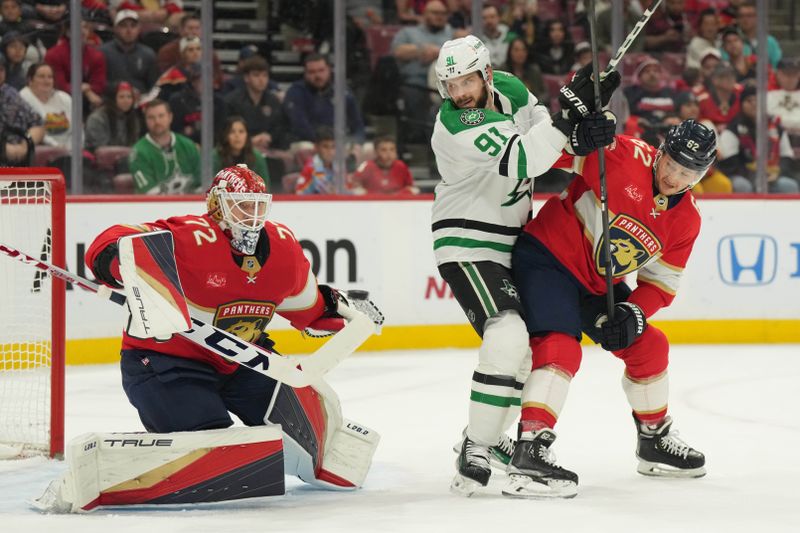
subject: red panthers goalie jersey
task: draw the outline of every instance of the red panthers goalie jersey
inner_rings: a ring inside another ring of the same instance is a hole
[[[86,256],[86,263],[91,268],[97,255],[106,247],[126,235],[155,230],[169,230],[173,235],[176,262],[182,285],[192,316],[232,333],[249,342],[256,341],[276,312],[290,321],[295,328],[302,329],[320,316],[325,307],[308,261],[291,231],[283,225],[268,221],[262,231],[255,254],[250,257],[235,253],[219,226],[208,215],[196,216],[189,215],[171,218],[137,226],[115,225],[101,233],[90,246]],[[199,360],[210,364],[223,374],[233,372],[238,365],[223,360],[218,356],[177,335],[165,342],[135,338],[123,333],[122,348],[151,350],[165,354]],[[111,271],[119,280],[118,263],[115,259]]]
[[[681,276],[700,228],[700,215],[691,192],[669,197],[660,194],[654,189],[653,170],[657,149],[638,138],[618,135],[613,143],[605,149],[611,249],[613,274],[616,283],[628,274],[637,271],[637,287],[628,300],[640,306],[648,317],[673,301]],[[526,225],[525,230],[546,246],[555,257],[593,294],[606,294],[605,271],[602,252],[603,236],[599,186],[598,151],[586,157],[577,157],[564,154],[553,167],[577,173],[569,187],[558,197],[549,198],[535,218]]]

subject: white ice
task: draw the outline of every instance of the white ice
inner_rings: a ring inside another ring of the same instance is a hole
[[[557,428],[558,438],[554,446],[560,463],[580,474],[579,494],[574,500],[550,501],[512,500],[499,495],[505,475],[496,472],[488,488],[468,500],[447,491],[454,471],[453,445],[465,424],[470,379],[477,355],[473,350],[390,352],[354,355],[330,375],[330,382],[340,394],[345,415],[378,430],[383,436],[364,489],[351,493],[334,493],[311,489],[292,479],[286,496],[202,506],[101,509],[89,515],[39,515],[25,502],[37,496],[65,466],[60,462],[35,459],[0,463],[0,532],[72,531],[81,533],[238,532],[457,532],[461,533],[540,532],[735,532],[761,533],[800,531],[800,498],[793,488],[800,474],[800,346],[677,346],[671,350],[671,413],[683,439],[707,454],[708,476],[692,480],[666,480],[643,477],[635,472],[635,431],[620,384],[622,363],[598,349],[588,348]],[[88,431],[125,431],[141,429],[135,412],[124,397],[116,365],[68,368],[67,377],[67,439]]]

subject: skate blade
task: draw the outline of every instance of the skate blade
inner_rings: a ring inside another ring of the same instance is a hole
[[[503,495],[511,498],[524,499],[552,499],[561,498],[565,499],[574,498],[577,494],[577,484],[571,481],[559,480],[551,480],[547,481],[534,479],[529,476],[518,474],[509,474],[509,484],[502,491]]]
[[[470,497],[480,488],[484,485],[474,480],[457,473],[450,485],[450,491],[455,494],[466,497]]]
[[[640,460],[636,471],[641,474],[652,477],[673,478],[698,478],[706,475],[706,470],[704,466],[692,469],[681,469],[661,463],[656,463]]]

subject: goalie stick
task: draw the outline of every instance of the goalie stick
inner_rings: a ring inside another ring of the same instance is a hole
[[[337,310],[347,321],[346,326],[313,353],[300,359],[279,355],[246,342],[225,331],[191,316],[192,329],[177,334],[226,359],[293,387],[303,387],[311,385],[353,352],[375,332],[375,325],[371,319],[358,310],[341,305]],[[94,293],[119,305],[125,305],[127,301],[124,295],[111,289],[36,258],[0,242],[0,252],[10,257],[49,273],[55,277]],[[302,370],[296,367],[302,364]]]

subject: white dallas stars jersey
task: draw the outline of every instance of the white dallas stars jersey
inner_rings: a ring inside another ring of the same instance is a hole
[[[512,247],[531,210],[532,179],[548,170],[561,155],[567,137],[553,127],[548,112],[516,77],[508,73],[494,71],[494,99],[496,111],[485,109],[458,109],[449,98],[442,105],[437,117],[431,143],[442,180],[436,187],[432,215],[435,258],[438,264],[457,261],[492,261],[510,268]]]

